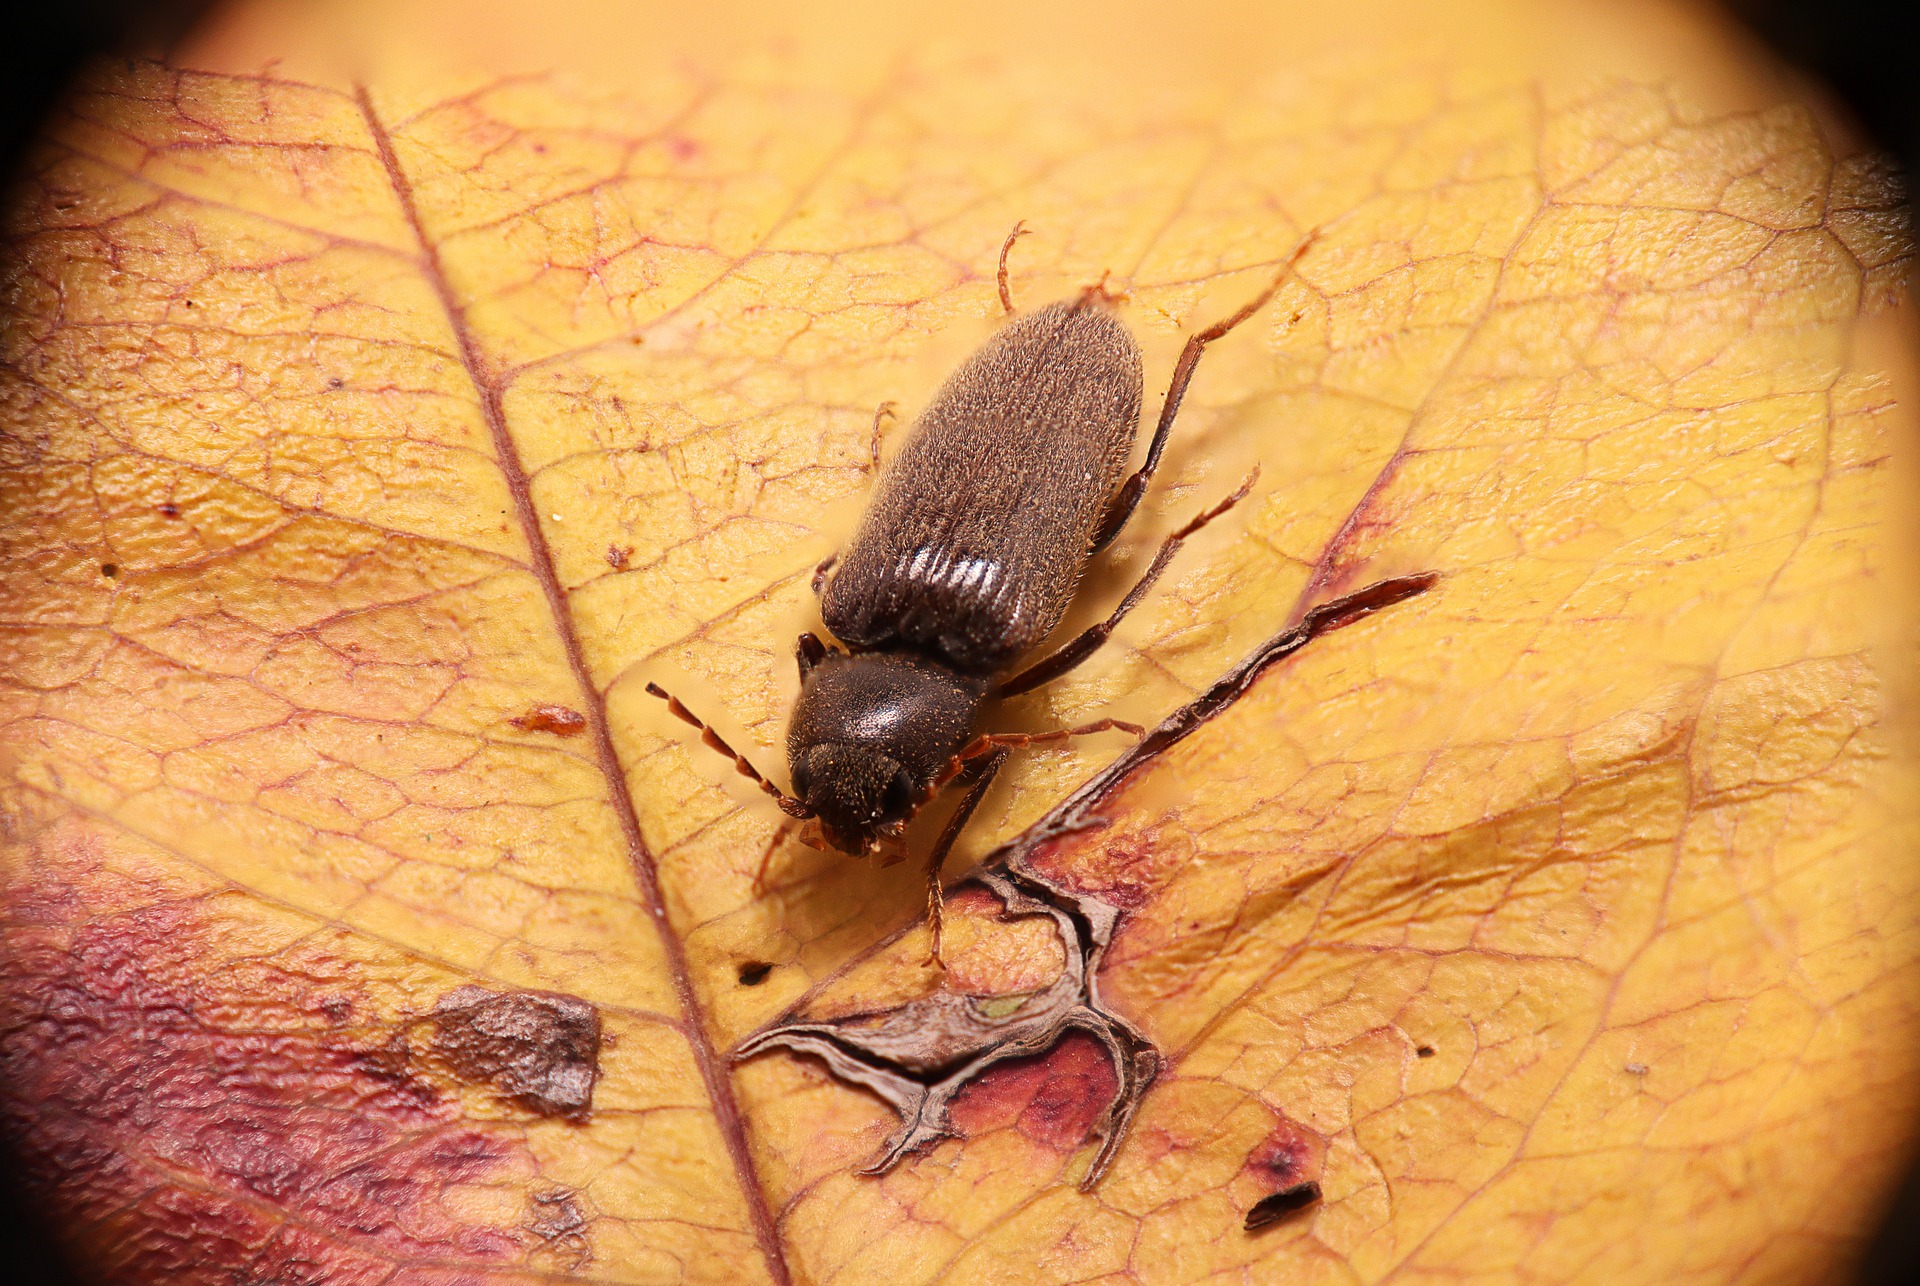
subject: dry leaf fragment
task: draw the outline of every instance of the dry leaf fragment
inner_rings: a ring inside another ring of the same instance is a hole
[[[432,1052],[461,1078],[492,1084],[505,1096],[539,1114],[585,1120],[590,1111],[594,1084],[599,1075],[601,1018],[592,1005],[574,996],[532,992],[498,993],[470,984],[447,993],[434,1006]]]
[[[586,729],[587,721],[583,714],[568,707],[549,703],[543,703],[534,706],[522,715],[514,717],[510,722],[516,727],[526,731],[549,732],[562,737],[574,736]]]

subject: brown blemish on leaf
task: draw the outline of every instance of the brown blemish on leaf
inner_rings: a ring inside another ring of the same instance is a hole
[[[576,1193],[564,1187],[531,1193],[529,1197],[529,1215],[526,1226],[541,1242],[540,1251],[561,1261],[567,1271],[577,1272],[593,1259],[592,1250],[587,1234],[589,1222]]]
[[[601,1020],[594,1006],[578,997],[551,992],[495,992],[468,984],[443,995],[432,1012],[432,1053],[463,1080],[491,1085],[504,1096],[539,1115],[584,1120],[590,1113],[601,1042]]]
[[[1132,1023],[1104,1007],[1098,994],[1097,969],[1119,916],[1117,911],[1094,898],[1080,897],[1010,863],[1006,869],[983,871],[978,878],[1015,916],[1047,916],[1067,949],[1065,966],[1053,983],[1009,1011],[982,998],[942,991],[889,1010],[820,1021],[787,1021],[770,1024],[736,1048],[736,1060],[779,1047],[820,1058],[835,1076],[878,1093],[900,1114],[900,1125],[864,1173],[883,1174],[905,1157],[958,1133],[949,1111],[956,1098],[999,1063],[1045,1053],[1075,1030],[1100,1042],[1117,1084],[1087,1132],[1102,1142],[1081,1183],[1083,1190],[1095,1185],[1108,1167],[1146,1088],[1158,1071],[1160,1057]]]
[[[629,545],[622,546],[609,544],[604,558],[609,566],[616,571],[622,571],[626,569],[635,550],[635,546]]]
[[[525,731],[546,732],[563,737],[573,737],[586,729],[587,721],[583,714],[568,707],[549,703],[541,703],[532,707],[524,714],[513,718],[510,722],[516,727]]]

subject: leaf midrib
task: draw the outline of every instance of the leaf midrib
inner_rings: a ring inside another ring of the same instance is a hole
[[[528,545],[528,568],[545,597],[554,629],[583,700],[587,735],[624,839],[642,903],[660,935],[667,968],[682,1011],[681,1028],[700,1073],[717,1126],[725,1144],[769,1275],[778,1286],[789,1286],[791,1278],[750,1149],[723,1055],[712,1045],[682,940],[671,930],[654,858],[646,845],[609,728],[604,697],[594,683],[531,492],[529,478],[508,427],[498,380],[492,375],[415,204],[412,186],[365,85],[358,85],[354,96],[404,219],[417,241],[421,270],[441,304],[494,445],[494,460],[513,503],[515,518]]]

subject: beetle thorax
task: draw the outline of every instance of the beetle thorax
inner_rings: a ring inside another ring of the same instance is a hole
[[[867,852],[882,829],[909,818],[927,785],[970,738],[987,689],[986,679],[962,674],[937,661],[904,652],[869,652],[856,654],[830,653],[808,671],[789,729],[788,752],[795,793],[819,816],[827,841],[846,852]]]

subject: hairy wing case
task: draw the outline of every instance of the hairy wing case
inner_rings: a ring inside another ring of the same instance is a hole
[[[1045,637],[1060,620],[1084,569],[1093,533],[1126,468],[1138,427],[1143,376],[1139,350],[1127,329],[1104,307],[1077,299],[1052,305],[1004,327],[956,371],[915,425],[887,472],[823,595],[823,619],[836,636],[855,648],[910,647],[932,651],[964,671],[997,671]]]

